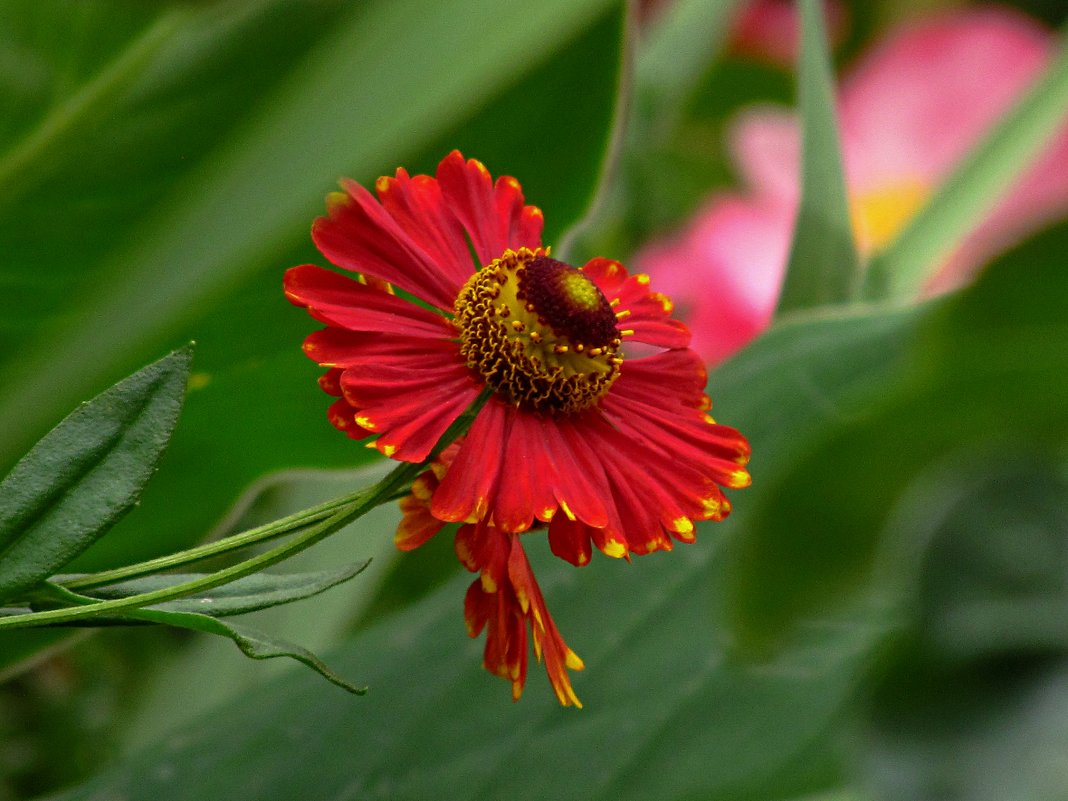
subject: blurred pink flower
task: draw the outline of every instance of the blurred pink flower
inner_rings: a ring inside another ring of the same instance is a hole
[[[756,59],[775,66],[790,68],[795,63],[799,44],[799,22],[795,0],[753,0],[743,4],[735,19],[728,45],[729,51],[735,54]],[[844,36],[847,28],[847,11],[838,0],[824,0],[824,15],[829,38],[834,45],[840,42]]]
[[[859,61],[840,82],[838,110],[844,162],[854,230],[862,257],[888,244],[965,154],[1029,87],[1050,60],[1056,42],[1048,31],[1018,13],[993,8],[960,12],[898,28]],[[758,108],[742,113],[729,132],[729,146],[746,189],[712,197],[679,237],[647,246],[635,259],[640,269],[655,275],[657,286],[672,297],[694,333],[693,345],[708,362],[721,362],[761,332],[770,322],[777,301],[788,256],[798,198],[799,130],[794,113],[772,108]],[[1068,212],[1068,130],[1066,126],[953,256],[929,278],[926,293],[945,291],[967,282],[990,257]]]

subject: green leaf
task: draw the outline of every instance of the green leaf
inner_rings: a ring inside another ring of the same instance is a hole
[[[915,543],[917,531],[925,543],[908,591],[909,629],[890,666],[880,671],[881,681],[867,709],[866,781],[887,801],[917,801],[934,797],[1000,800],[1011,786],[1013,799],[1047,801],[1062,798],[1068,775],[1064,761],[1065,713],[1068,709],[1068,570],[1068,515],[1063,463],[1040,459],[1006,459],[999,455],[957,467],[955,481],[943,482],[916,494],[899,524],[915,529],[901,534]]]
[[[146,513],[125,521],[77,564],[81,571],[138,560],[190,545],[217,521],[239,491],[266,472],[293,467],[354,467],[377,455],[340,435],[324,418],[329,400],[314,384],[320,370],[300,353],[300,343],[316,324],[283,300],[279,282],[288,265],[323,260],[311,244],[307,230],[339,177],[349,175],[367,185],[400,165],[426,172],[453,146],[522,181],[527,198],[546,212],[546,241],[552,245],[589,202],[610,125],[620,60],[620,5],[610,0],[551,1],[526,10],[501,0],[460,0],[447,6],[429,0],[293,3],[280,0],[147,4],[128,14],[123,0],[77,5],[82,32],[74,49],[52,10],[27,1],[0,34],[14,36],[13,49],[54,65],[64,84],[33,95],[36,114],[48,114],[50,99],[119,58],[169,8],[182,18],[132,84],[54,143],[39,183],[10,208],[0,208],[1,281],[12,300],[0,313],[0,416],[21,421],[0,431],[0,463],[29,446],[47,419],[59,419],[66,397],[87,397],[165,343],[184,337],[198,340],[197,366],[183,420],[163,470],[142,499]],[[75,353],[93,342],[91,359]],[[573,93],[582,103],[559,101]]]
[[[833,76],[822,15],[822,4],[817,0],[801,0],[800,7],[802,34],[798,69],[798,102],[802,129],[801,194],[790,257],[778,308],[778,313],[827,304],[843,303],[854,296],[860,274],[859,263],[852,232],[836,117]]]
[[[371,629],[328,657],[338,670],[363,677],[372,691],[358,709],[339,703],[294,675],[228,705],[226,715],[213,714],[61,799],[89,798],[121,792],[130,799],[200,797],[292,798],[296,792],[327,798],[354,791],[360,798],[377,798],[381,787],[393,798],[627,799],[717,797],[780,786],[797,794],[818,787],[833,771],[824,739],[849,691],[859,658],[869,645],[872,629],[865,626],[824,630],[767,671],[731,662],[701,600],[715,549],[705,547],[623,573],[605,560],[565,584],[547,557],[534,563],[565,635],[590,665],[577,680],[586,709],[576,713],[558,708],[535,664],[525,698],[513,706],[506,684],[480,670],[480,643],[466,642],[461,615],[467,577],[451,582],[420,605]],[[164,761],[190,780],[181,787],[159,780],[157,766]],[[241,768],[211,771],[190,770],[211,754]],[[316,760],[280,759],[295,737]],[[775,724],[757,729],[750,721],[774,708]],[[611,592],[628,599],[628,605],[605,611]],[[566,783],[545,764],[566,772]]]
[[[355,685],[332,670],[317,656],[301,646],[271,636],[246,625],[218,619],[208,615],[189,612],[165,611],[154,609],[142,609],[129,613],[126,617],[230,638],[246,656],[255,659],[266,659],[284,657],[295,659],[320,674],[323,678],[353,694],[364,695],[368,688]]]
[[[748,665],[732,656],[729,633],[710,609],[726,579],[721,542],[744,528],[757,488],[734,495],[734,515],[727,523],[702,525],[697,545],[629,563],[600,558],[579,571],[550,556],[542,537],[530,536],[529,554],[551,610],[565,638],[586,661],[587,669],[573,678],[585,710],[560,710],[539,667],[532,663],[525,697],[513,705],[506,684],[480,669],[482,642],[466,640],[462,618],[463,594],[471,576],[457,578],[419,603],[363,631],[329,657],[343,673],[360,676],[373,690],[357,710],[340,704],[295,674],[227,703],[225,714],[206,715],[61,799],[121,795],[129,798],[256,797],[268,801],[302,795],[395,799],[450,798],[662,799],[729,798],[794,799],[840,785],[841,765],[835,748],[844,710],[885,623],[863,615],[829,627],[815,624],[767,665]],[[710,385],[719,419],[738,426],[752,439],[758,483],[780,461],[796,458],[797,440],[893,374],[895,346],[916,315],[898,311],[875,317],[839,316],[785,326],[713,374]],[[180,786],[160,780],[158,765],[165,763],[196,783]],[[242,766],[232,770],[193,770],[207,759]],[[293,741],[317,756],[312,762],[291,759]]]
[[[394,587],[392,568],[413,555],[421,563],[430,558],[434,573],[423,577],[423,596],[437,589],[447,578],[463,571],[447,539],[409,555],[398,552],[390,535],[400,520],[399,505],[388,504],[378,507],[332,537],[286,561],[286,570],[306,572],[328,571],[357,557],[372,559],[358,580],[341,585],[305,604],[289,604],[257,612],[254,625],[273,636],[295,642],[319,654],[343,641],[353,630],[357,619],[380,619],[382,614],[369,608],[382,586]],[[125,716],[121,733],[124,752],[135,748],[237,696],[273,680],[292,666],[280,659],[251,671],[245,661],[234,657],[232,646],[216,637],[198,637],[189,642],[171,659],[154,661],[150,669],[144,671],[136,710]],[[386,474],[387,463],[381,462],[355,471],[311,471],[278,475],[262,482],[246,499],[248,506],[236,528],[241,530],[267,522],[378,480]],[[213,676],[208,687],[199,678],[206,671]],[[436,571],[447,575],[435,580]]]
[[[251,575],[202,593],[155,605],[152,609],[169,612],[198,613],[214,617],[224,617],[243,614],[311,597],[351,579],[363,571],[370,564],[369,560],[342,569],[309,573],[267,574],[261,573]],[[169,574],[146,577],[94,589],[87,594],[99,599],[122,598],[155,591],[204,577],[210,574]]]
[[[1046,73],[1032,89],[972,151],[945,180],[934,197],[907,225],[897,238],[871,262],[866,293],[870,297],[912,298],[916,296],[935,265],[943,263],[964,238],[988,213],[1064,123],[1068,99],[1068,48],[1062,35],[1062,47]]]
[[[16,466],[0,484],[0,598],[10,598],[54,574],[105,533],[135,505],[169,441],[180,412],[192,358],[192,347],[186,347],[140,370],[74,411],[46,436]]]
[[[662,113],[671,113],[680,110],[682,100],[694,90],[703,74],[707,71],[719,50],[719,45],[726,39],[734,12],[740,4],[735,0],[679,0],[663,7],[647,32],[636,66],[636,82],[645,102],[654,103]]]
[[[838,420],[802,442],[800,456],[766,481],[746,531],[738,544],[734,571],[736,631],[753,646],[768,646],[810,614],[822,614],[856,593],[871,578],[874,561],[884,547],[883,533],[895,505],[917,474],[953,453],[1045,454],[1068,443],[1068,285],[1060,258],[1068,227],[1048,232],[995,265],[969,290],[929,307],[923,325],[908,346],[908,359],[875,391],[835,410]],[[868,359],[884,358],[878,350],[871,350]]]

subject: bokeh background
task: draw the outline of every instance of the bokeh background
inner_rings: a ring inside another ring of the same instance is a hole
[[[385,507],[300,557],[297,569],[374,559],[352,583],[297,605],[256,614],[255,624],[315,650],[371,694],[352,698],[297,665],[248,661],[229,643],[149,628],[0,634],[0,799],[334,799],[517,798],[602,799],[1066,799],[1068,790],[1068,518],[1065,511],[1068,428],[1068,198],[1057,194],[1068,160],[1041,171],[1053,187],[1037,201],[948,285],[781,314],[771,323],[791,237],[793,206],[773,209],[751,237],[701,236],[722,198],[765,203],[731,138],[753,108],[796,107],[797,24],[791,3],[667,0],[627,5],[607,0],[356,0],[2,2],[0,12],[0,466],[4,471],[78,403],[171,348],[196,339],[196,363],[179,429],[140,507],[79,561],[79,569],[98,569],[165,553],[353,489],[382,474],[383,464],[328,425],[315,366],[299,352],[310,322],[281,297],[281,275],[289,265],[320,262],[308,228],[341,175],[369,184],[399,165],[427,173],[453,147],[518,180],[546,217],[546,240],[574,262],[602,254],[651,271],[707,343],[715,415],[752,439],[754,487],[736,495],[728,523],[702,528],[698,544],[625,562],[602,558],[577,571],[534,544],[530,555],[560,629],[588,666],[574,681],[585,710],[561,710],[536,669],[520,702],[480,667],[480,643],[466,638],[461,615],[466,576],[445,535],[402,557],[391,546],[397,512]],[[847,77],[906,27],[985,14],[1025,27],[1044,54],[1033,74],[1056,62],[1067,10],[1062,0],[983,4],[937,0],[842,2],[825,4],[835,73]],[[884,246],[924,207],[922,202],[872,212],[894,222]],[[915,151],[933,148],[938,131],[916,131]],[[953,130],[953,102],[930,112]],[[927,278],[946,264],[932,253]],[[936,85],[937,67],[915,77]]]

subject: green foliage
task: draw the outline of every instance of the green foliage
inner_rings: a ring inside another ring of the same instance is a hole
[[[531,544],[533,564],[561,630],[590,667],[574,681],[586,708],[579,713],[557,708],[535,664],[525,698],[513,707],[501,682],[477,669],[481,643],[465,642],[460,610],[467,577],[458,578],[405,611],[362,632],[328,658],[339,670],[367,681],[371,693],[356,707],[327,698],[294,675],[231,703],[225,721],[212,716],[197,721],[162,752],[154,748],[63,799],[122,793],[132,798],[178,798],[189,789],[153,779],[153,766],[162,758],[183,774],[221,750],[246,766],[240,771],[204,771],[196,795],[286,799],[309,785],[326,796],[350,790],[363,797],[534,798],[786,798],[833,784],[840,770],[834,745],[835,727],[883,625],[861,615],[843,625],[810,627],[768,665],[747,664],[732,653],[731,633],[710,610],[714,588],[726,579],[721,539],[738,533],[748,518],[743,503],[728,524],[702,526],[699,545],[637,560],[631,565],[601,558],[580,572],[550,557],[542,541]],[[720,414],[751,434],[757,478],[791,453],[790,437],[824,423],[828,407],[835,408],[887,374],[888,366],[871,353],[886,354],[916,316],[893,313],[797,324],[762,341],[712,376],[710,387]],[[278,759],[282,739],[264,740],[267,716],[299,735],[301,747],[320,756],[311,764]],[[569,769],[566,783],[546,763]],[[577,743],[607,743],[604,747],[577,748]]]
[[[198,613],[213,617],[225,617],[243,614],[311,597],[351,579],[365,569],[370,562],[365,561],[340,570],[275,575],[263,573],[254,574],[202,593],[196,593],[156,605],[155,610],[178,613]],[[93,598],[122,598],[160,590],[200,578],[209,574],[168,574],[150,576],[109,585],[87,592]]]
[[[837,124],[833,77],[822,16],[823,7],[819,0],[801,0],[801,43],[798,68],[798,103],[801,125],[801,193],[790,256],[778,306],[779,313],[815,306],[846,302],[853,297],[859,282],[860,268],[852,233]]]
[[[0,484],[0,600],[11,599],[62,569],[132,509],[153,473],[178,421],[192,358],[192,347],[184,348],[146,367],[75,410],[34,447]]]
[[[896,516],[900,535],[925,542],[914,559],[917,579],[909,577],[909,620],[904,645],[878,683],[871,701],[867,729],[873,746],[869,768],[881,798],[906,801],[942,796],[997,800],[1011,792],[1021,798],[1050,800],[1062,797],[1067,780],[1063,752],[1068,668],[1068,514],[1062,501],[1068,489],[1062,467],[1055,460],[997,456],[939,467],[954,477],[914,493]]]
[[[1010,454],[1054,452],[1068,443],[1068,320],[1068,286],[1057,254],[1066,234],[1063,229],[1048,234],[1011,258],[1012,268],[991,269],[972,290],[934,306],[907,345],[906,357],[886,385],[838,410],[844,421],[825,428],[804,443],[804,456],[774,474],[754,507],[752,521],[739,545],[736,567],[738,629],[755,644],[775,639],[810,610],[823,608],[846,588],[859,586],[868,576],[879,550],[881,535],[895,503],[927,467],[957,452],[997,450]],[[820,521],[806,528],[805,537],[798,536],[798,521]],[[1044,288],[1040,298],[1032,290],[1036,285]]]
[[[464,586],[444,531],[417,557],[404,557],[376,577],[299,606],[280,637],[256,630],[284,604],[340,585],[366,565],[337,568],[390,547],[391,510],[299,574],[245,576],[215,588],[210,573],[144,577],[102,586],[73,575],[38,584],[59,569],[89,571],[187,547],[213,526],[243,486],[278,468],[358,466],[369,454],[326,424],[312,366],[297,350],[310,322],[280,300],[282,269],[321,258],[307,242],[307,227],[339,175],[368,182],[399,164],[426,172],[452,146],[522,180],[529,200],[545,208],[550,244],[588,207],[610,136],[622,54],[620,7],[605,0],[511,4],[502,0],[131,4],[118,0],[54,7],[12,0],[0,14],[0,71],[0,250],[4,251],[0,407],[0,461],[10,464],[60,414],[166,344],[196,337],[199,355],[181,425],[140,510],[70,566],[65,561],[117,518],[100,513],[72,547],[16,584],[45,615],[102,603],[108,624],[157,623],[214,635],[141,677],[138,714],[123,721],[129,754],[108,764],[103,744],[80,772],[97,775],[52,799],[389,798],[730,799],[734,801],[905,801],[936,797],[1046,801],[1063,797],[1066,690],[1065,485],[1068,432],[1068,284],[1062,265],[1068,227],[1055,228],[1003,257],[974,287],[939,301],[882,306],[849,305],[857,274],[835,124],[830,66],[816,2],[806,0],[798,91],[804,142],[801,212],[782,306],[793,313],[710,377],[716,415],[752,440],[754,482],[725,524],[701,525],[698,544],[624,563],[600,557],[580,571],[553,559],[538,532],[529,536],[531,559],[561,631],[588,666],[573,678],[585,710],[558,709],[536,663],[521,703],[511,704],[506,684],[478,669],[482,643],[464,637]],[[599,221],[609,257],[690,208],[711,179],[728,178],[719,137],[734,106],[788,85],[775,70],[715,59],[736,4],[680,0],[637,55],[636,134],[625,149],[616,209]],[[1054,126],[1064,106],[1065,56],[872,267],[869,298],[912,298],[924,272],[960,240]],[[371,691],[353,700],[303,671],[278,672],[264,685],[201,647],[209,638],[254,658],[292,657],[354,693],[353,675]],[[66,633],[34,630],[0,635],[0,676]],[[55,497],[47,482],[0,506],[8,538]],[[341,524],[328,510],[293,527],[311,542]],[[315,649],[349,631],[323,661],[288,640],[316,629]],[[62,466],[76,477],[84,461],[73,448]],[[61,722],[41,743],[68,742]],[[229,615],[262,614],[255,628]],[[350,606],[373,610],[356,626]]]
[[[910,222],[890,246],[874,260],[870,268],[866,290],[871,297],[889,296],[897,298],[914,298],[937,265],[943,263],[964,238],[994,207],[997,201],[1052,138],[1064,121],[1064,110],[1068,104],[1068,34],[1062,34],[1060,50],[1045,74],[1013,110],[1002,119],[945,180],[935,196]]]
[[[188,546],[210,529],[242,489],[265,472],[297,466],[352,467],[371,458],[324,422],[327,399],[314,387],[318,369],[300,354],[299,342],[315,325],[281,298],[281,274],[289,265],[322,259],[309,244],[308,228],[340,176],[369,182],[401,165],[430,171],[450,148],[461,146],[495,172],[518,175],[530,201],[544,207],[550,243],[589,204],[611,118],[620,53],[620,9],[609,0],[555,0],[526,7],[489,0],[290,3],[271,0],[137,5],[108,0],[68,7],[84,30],[74,49],[54,8],[27,2],[4,5],[13,22],[0,35],[55,84],[18,98],[26,110],[0,150],[17,150],[36,130],[54,131],[32,161],[34,179],[0,209],[0,238],[8,302],[0,313],[0,419],[21,421],[0,431],[0,463],[11,463],[80,399],[99,391],[170,342],[197,339],[199,359],[183,421],[161,471],[143,500],[145,526],[127,520],[77,565],[87,571]],[[63,103],[68,92],[82,98],[100,81],[108,87],[101,100]],[[584,102],[560,103],[561,86]],[[56,226],[57,198],[64,199],[62,225]]]

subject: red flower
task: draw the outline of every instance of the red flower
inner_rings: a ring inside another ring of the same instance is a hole
[[[671,316],[671,302],[649,289],[646,275],[630,275],[619,263],[598,257],[577,269],[554,259],[541,246],[542,212],[525,203],[518,181],[504,176],[494,183],[483,165],[454,151],[440,163],[435,177],[404,172],[377,181],[377,197],[350,180],[328,200],[328,216],[315,221],[312,238],[331,263],[360,274],[357,281],[311,264],[291,268],[285,278],[286,296],[327,326],[306,338],[305,352],[328,370],[319,383],[335,399],[328,417],[337,428],[400,461],[423,462],[450,425],[488,389],[490,395],[463,439],[444,453],[414,485],[397,538],[401,549],[415,548],[449,522],[461,522],[456,548],[465,566],[481,575],[469,591],[464,611],[471,636],[487,628],[485,667],[511,681],[517,699],[525,681],[527,625],[561,704],[578,704],[566,671],[583,665],[558,634],[530,569],[518,535],[547,525],[551,551],[578,566],[589,562],[593,546],[614,557],[672,549],[672,540],[693,541],[695,520],[723,519],[731,508],[720,487],[747,487],[748,444],[739,433],[711,420],[702,361],[688,348],[690,332]],[[653,354],[636,359],[624,351],[626,340],[644,343]],[[415,299],[395,295],[393,286]]]

